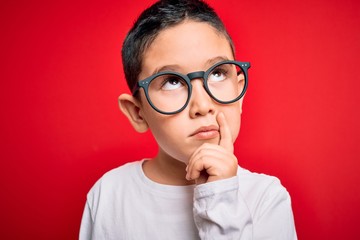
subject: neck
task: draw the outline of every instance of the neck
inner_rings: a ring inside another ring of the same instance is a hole
[[[143,166],[143,170],[146,176],[153,181],[161,184],[170,185],[179,185],[177,186],[186,185],[191,185],[195,183],[193,181],[189,181],[185,179],[186,173],[186,164],[178,160],[171,157],[160,149],[158,155],[154,159],[145,162]]]

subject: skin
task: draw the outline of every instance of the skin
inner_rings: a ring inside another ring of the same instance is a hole
[[[233,144],[238,135],[241,123],[242,99],[232,104],[223,105],[212,100],[205,90],[202,84],[202,79],[196,79],[192,81],[193,90],[189,104],[183,111],[174,115],[164,115],[155,111],[146,100],[143,89],[140,90],[140,101],[128,94],[122,94],[119,98],[120,109],[126,115],[133,126],[139,132],[144,132],[150,129],[159,146],[159,152],[155,158],[144,163],[143,168],[147,177],[156,182],[171,185],[179,185],[200,184],[228,178],[236,176],[238,164],[237,159],[233,153]],[[219,61],[233,59],[233,55],[229,44],[225,37],[216,31],[213,27],[206,23],[201,23],[188,20],[175,26],[162,31],[144,53],[142,71],[139,77],[140,81],[160,70],[170,70],[185,74],[196,71],[204,71]],[[199,128],[210,126],[211,130],[194,134]]]

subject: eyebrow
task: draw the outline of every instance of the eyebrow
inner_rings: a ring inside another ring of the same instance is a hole
[[[161,72],[168,71],[175,71],[176,73],[177,69],[181,69],[182,68],[178,65],[174,64],[170,65],[165,65],[155,69],[152,74],[153,75]]]
[[[206,61],[205,64],[207,67],[208,68],[217,63],[222,61],[226,61],[229,60],[228,57],[224,56],[219,56],[212,58]]]
[[[161,72],[168,71],[173,71],[178,72],[179,69],[181,69],[181,66],[176,64],[172,64],[170,65],[165,65],[155,69],[152,74],[153,75]],[[206,70],[210,67],[216,63],[223,61],[229,60],[229,58],[225,56],[218,56],[207,60],[204,65],[205,67],[206,65]]]

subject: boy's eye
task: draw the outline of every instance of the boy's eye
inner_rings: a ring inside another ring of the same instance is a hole
[[[163,81],[161,87],[162,90],[174,90],[183,87],[185,85],[184,80],[176,76],[168,76],[163,79]]]
[[[227,71],[224,69],[216,69],[214,70],[210,73],[208,77],[208,81],[215,82],[217,82],[225,80],[227,75]]]

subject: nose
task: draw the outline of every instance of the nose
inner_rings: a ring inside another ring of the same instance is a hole
[[[215,112],[215,107],[214,102],[210,96],[209,96],[204,87],[202,79],[195,79],[193,80],[192,81],[192,93],[191,98],[189,103],[189,107],[190,117],[194,118],[208,114],[214,114]]]

